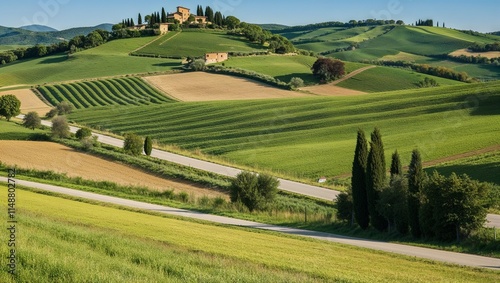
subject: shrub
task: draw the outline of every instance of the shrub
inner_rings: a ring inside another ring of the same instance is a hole
[[[304,82],[301,78],[295,77],[293,77],[290,81],[289,85],[290,85],[292,89],[296,89],[304,86]]]
[[[48,118],[53,118],[58,115],[58,109],[56,108],[52,108],[45,116]]]
[[[74,105],[71,103],[66,101],[62,101],[56,106],[58,113],[58,115],[64,115],[72,113],[72,112],[74,109]]]
[[[354,208],[352,199],[352,195],[351,193],[341,192],[337,197],[336,204],[337,202],[337,217],[339,220],[348,221],[352,224],[353,216],[353,210]]]
[[[77,131],[75,136],[80,140],[91,137],[92,133],[92,132],[89,128],[83,127],[85,128],[82,128]]]
[[[70,136],[69,126],[66,118],[62,116],[58,116],[60,117],[55,117],[52,121],[52,128],[51,133],[52,131],[52,136],[58,138],[66,138]]]
[[[279,182],[277,179],[271,176],[263,174],[259,175],[248,172],[241,172],[233,181],[230,188],[231,202],[241,202],[251,211],[264,207],[266,204],[274,199],[277,193]]]
[[[143,149],[143,142],[141,137],[133,133],[127,133],[129,134],[125,134],[124,146],[123,148],[126,153],[134,156],[138,156],[142,153]]]
[[[189,68],[194,71],[204,71],[206,67],[205,62],[203,59],[196,59],[190,63]]]

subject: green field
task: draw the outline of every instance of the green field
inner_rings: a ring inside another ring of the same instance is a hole
[[[142,46],[155,39],[151,37],[139,38],[115,40],[98,47],[79,52],[69,57],[65,54],[50,56],[37,59],[23,60],[4,66],[0,66],[0,87],[19,84],[28,85],[35,85],[48,83],[123,75],[141,73],[151,73],[168,71],[180,68],[182,65],[180,60],[152,58],[145,58],[129,56],[130,52]]]
[[[0,140],[28,140],[34,134],[40,134],[46,132],[38,129],[34,130],[28,129],[13,121],[9,122],[3,119],[0,119]]]
[[[424,161],[431,160],[487,147],[498,143],[498,134],[500,127],[498,121],[500,93],[500,82],[485,84],[473,84],[436,88],[411,90],[352,97],[287,99],[259,101],[237,101],[190,103],[177,103],[166,106],[133,107],[116,109],[108,108],[76,111],[70,118],[83,124],[99,127],[121,134],[133,131],[145,136],[149,135],[165,144],[175,144],[188,149],[198,149],[205,153],[221,156],[235,163],[312,179],[322,176],[336,176],[350,171],[355,144],[356,130],[361,127],[368,133],[378,126],[384,135],[387,163],[391,153],[398,148],[404,164],[409,163],[412,149],[420,148]]]
[[[28,46],[20,45],[0,45],[0,52],[5,51],[18,49],[16,48],[25,48]]]
[[[320,83],[318,79],[314,77],[311,70],[312,66],[317,59],[316,57],[299,55],[297,56],[279,56],[262,56],[240,57],[234,57],[229,59],[229,60],[219,64],[223,64],[227,67],[240,68],[271,76],[284,82],[289,82],[291,78],[298,77],[304,80],[305,84],[315,84]],[[360,63],[344,62],[346,63],[345,68],[348,73],[363,67],[368,66]]]
[[[153,43],[135,52],[135,54],[157,55],[173,57],[201,57],[208,52],[240,52],[247,53],[255,51],[267,51],[262,45],[252,43],[243,37],[228,35],[224,32],[206,31],[185,31],[187,32],[173,33],[169,33]]]
[[[466,174],[475,179],[493,183],[500,185],[500,168],[500,151],[493,151],[495,152],[488,153],[444,163],[428,168],[426,169],[430,174],[434,169],[445,175],[449,175],[453,172],[460,174]]]
[[[174,101],[158,91],[139,78],[134,77],[132,78],[124,78],[105,80],[79,82],[57,85],[50,85],[38,87],[39,92],[54,106],[63,101],[69,101],[78,109],[102,106],[115,105],[141,105],[160,104]]]
[[[342,87],[371,93],[372,92],[377,92],[410,89],[418,88],[417,83],[424,80],[426,77],[433,78],[440,86],[457,85],[464,85],[464,83],[452,80],[436,77],[415,72],[409,70],[386,67],[377,67],[365,71],[345,81],[338,84],[338,86]]]
[[[231,228],[144,214],[84,203],[18,190],[18,209],[19,231],[17,240],[18,274],[17,282],[117,282],[236,282],[329,282],[333,281],[380,282],[394,281],[415,282],[438,281],[463,282],[491,282],[498,278],[498,272],[451,266],[412,258],[336,244],[244,229]],[[11,281],[7,272],[1,272],[0,279],[3,283]],[[7,245],[1,245],[2,254],[7,254]],[[5,201],[2,201],[2,208],[6,207]],[[1,218],[5,223],[6,213]],[[8,237],[4,228],[3,237]]]

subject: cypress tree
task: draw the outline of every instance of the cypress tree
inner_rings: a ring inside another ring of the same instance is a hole
[[[390,170],[391,178],[391,182],[393,181],[396,176],[400,176],[403,174],[402,165],[400,159],[400,157],[397,150],[393,153],[392,157]]]
[[[149,136],[147,137],[146,138],[144,142],[144,151],[147,156],[151,156],[152,150],[152,140]]]
[[[207,17],[207,21],[213,23],[214,23],[214,13],[211,7],[209,6],[207,6],[205,12],[205,16]]]
[[[380,198],[380,194],[386,185],[386,169],[384,150],[381,134],[378,128],[375,129],[371,136],[371,145],[368,157],[367,166],[367,184],[366,182],[368,205],[371,225],[379,231],[383,231],[387,229],[388,224],[385,218],[381,215],[377,209],[377,204]]]
[[[138,17],[138,25],[142,25],[143,23],[141,14],[139,12]]]
[[[421,156],[419,151],[415,149],[412,153],[412,158],[409,166],[408,177],[408,189],[409,193],[408,198],[409,222],[411,230],[411,234],[415,237],[421,237],[421,231],[419,219],[420,201],[420,195],[422,191],[425,175],[422,166]]]
[[[130,21],[130,26],[135,26],[134,20],[131,18]]]
[[[162,8],[161,21],[161,23],[166,23],[167,21],[167,16],[166,12],[164,8]]]
[[[369,224],[369,216],[367,196],[366,187],[366,172],[368,153],[367,143],[364,131],[359,128],[357,137],[357,141],[352,169],[352,177],[351,181],[352,185],[352,194],[354,206],[354,212],[356,221],[362,229],[366,229]]]

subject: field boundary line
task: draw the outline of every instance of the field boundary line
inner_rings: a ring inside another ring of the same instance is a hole
[[[182,33],[182,30],[178,32],[178,33],[171,37],[160,43],[159,45],[162,45],[167,42],[178,36],[178,35]]]
[[[343,77],[339,79],[334,81],[335,82],[329,83],[332,85],[336,85],[353,77],[363,72],[373,68],[375,68],[378,66],[367,66],[354,71]]]
[[[55,106],[51,104],[41,93],[38,89],[39,88],[31,88],[31,91],[43,102],[48,106],[50,107],[54,107]]]
[[[129,51],[129,55],[134,53],[146,47],[162,38],[164,36],[158,36],[157,38],[153,40],[138,48],[130,52]]]

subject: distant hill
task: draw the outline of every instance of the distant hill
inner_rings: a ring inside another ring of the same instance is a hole
[[[498,32],[492,32],[491,34],[500,36],[500,31],[496,31]]]
[[[23,26],[18,28],[21,29],[34,32],[55,32],[59,31],[55,29],[47,26],[41,25],[29,25],[27,26]]]
[[[257,24],[257,25],[266,30],[282,30],[286,28],[289,28],[289,26],[278,24]]]
[[[74,28],[61,31],[41,32],[32,31],[19,28],[12,28],[0,26],[0,45],[26,45],[47,44],[51,44],[69,40],[78,35],[86,35],[97,29],[101,29],[111,31],[112,28],[112,24],[102,24],[94,27],[86,27]]]

